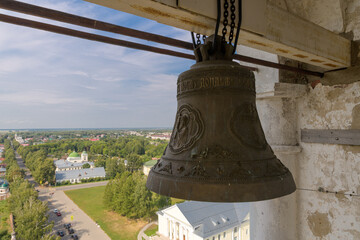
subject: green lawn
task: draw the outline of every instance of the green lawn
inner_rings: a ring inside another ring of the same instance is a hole
[[[154,224],[152,225],[145,231],[144,232],[147,236],[151,236],[155,235],[158,230],[158,225]]]
[[[65,191],[65,194],[70,198],[90,217],[100,225],[102,229],[106,232],[111,239],[122,240],[133,240],[137,238],[137,234],[141,229],[147,223],[141,220],[136,221],[134,220],[130,220],[125,217],[123,217],[116,213],[112,212],[106,210],[103,203],[103,197],[106,186],[101,186],[99,187],[95,187],[82,189],[72,190]]]
[[[173,205],[177,203],[181,203],[185,201],[186,200],[174,198],[171,198],[171,204]]]

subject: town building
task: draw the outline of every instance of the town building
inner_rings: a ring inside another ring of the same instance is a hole
[[[4,200],[8,198],[10,194],[9,190],[9,186],[8,182],[4,179],[0,179],[0,200]]]
[[[172,240],[250,240],[250,222],[249,203],[219,203],[209,202],[187,201],[182,203],[174,205],[170,207],[157,212],[158,218],[158,233],[162,238]]]
[[[5,177],[6,173],[6,167],[2,166],[0,166],[0,177]]]
[[[60,183],[66,181],[70,181],[70,183],[80,183],[82,179],[99,178],[105,178],[106,175],[105,170],[103,167],[98,167],[96,168],[78,169],[74,170],[62,171],[57,171],[55,172],[56,178],[56,183]]]
[[[90,165],[90,168],[94,168],[94,164],[95,163],[86,161],[82,162],[71,162],[67,160],[63,159],[58,160],[54,161],[54,163],[56,167],[56,171],[65,171],[81,169],[83,168],[83,165],[88,164]]]
[[[81,154],[81,155],[74,151],[68,156],[66,160],[65,159],[55,160],[54,163],[56,167],[56,171],[65,171],[82,169],[83,167],[83,165],[88,164],[90,165],[90,168],[94,168],[94,163],[88,161],[88,155],[84,150]]]
[[[143,167],[143,171],[144,175],[148,176],[149,173],[152,167],[156,164],[157,160],[158,159],[155,159],[148,161],[144,163]]]
[[[166,134],[156,134],[150,135],[150,138],[154,140],[168,140],[169,142],[171,135],[170,133]]]
[[[75,163],[78,162],[87,162],[88,160],[88,155],[86,151],[83,151],[80,156],[80,154],[74,151],[75,152],[73,152],[67,157],[67,161]]]
[[[24,144],[25,143],[24,139],[20,136],[19,137],[16,133],[14,137],[16,141],[20,144]]]

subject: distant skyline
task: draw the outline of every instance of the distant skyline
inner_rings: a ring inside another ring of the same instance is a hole
[[[176,109],[176,84],[177,76],[195,63],[194,61],[115,46],[47,32],[0,22],[0,129],[69,128],[123,128],[172,127],[174,122]],[[157,23],[153,21],[79,0],[59,0],[55,1],[41,0],[21,0],[25,2],[42,6],[123,26],[159,34],[190,42],[190,32]],[[122,39],[159,46],[158,44],[119,35],[112,34],[7,11],[0,9],[0,13],[26,18]]]

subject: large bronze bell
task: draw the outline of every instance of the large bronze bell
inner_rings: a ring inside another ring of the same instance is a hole
[[[216,38],[219,43],[217,49],[211,53],[212,37],[207,40],[206,44],[201,45],[195,52],[198,62],[192,66],[190,70],[184,72],[179,76],[177,84],[177,93],[178,107],[174,126],[170,141],[162,157],[150,171],[147,182],[147,187],[152,191],[164,195],[182,199],[217,202],[239,202],[258,201],[280,197],[294,192],[296,187],[291,173],[274,154],[265,137],[258,115],[256,107],[255,81],[254,74],[249,70],[232,61],[232,45],[221,43],[221,39]]]

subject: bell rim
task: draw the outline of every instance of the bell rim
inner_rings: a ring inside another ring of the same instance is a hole
[[[296,185],[293,177],[290,171],[281,176],[273,177],[273,179],[261,182],[248,182],[244,183],[238,182],[225,183],[199,182],[194,181],[190,182],[180,178],[172,176],[172,177],[160,174],[150,170],[146,186],[149,190],[162,195],[187,200],[211,202],[250,202],[268,200],[285,196],[290,194],[296,191]]]

